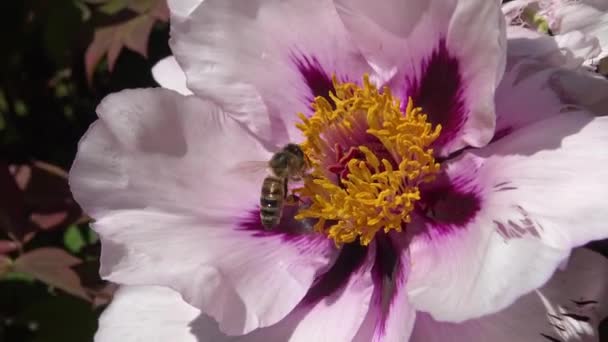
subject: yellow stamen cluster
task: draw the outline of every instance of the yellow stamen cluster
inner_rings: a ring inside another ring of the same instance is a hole
[[[365,74],[362,87],[353,83],[340,83],[334,78],[335,93],[330,94],[333,104],[325,98],[317,97],[313,103],[314,114],[309,118],[300,113],[302,123],[298,125],[306,139],[302,147],[313,168],[310,176],[305,179],[304,187],[298,190],[301,196],[307,197],[311,202],[309,207],[300,210],[296,219],[316,218],[315,230],[326,234],[339,245],[359,240],[362,245],[368,245],[378,231],[401,231],[403,223],[411,222],[410,214],[416,201],[420,199],[419,185],[433,179],[440,166],[436,163],[430,146],[440,134],[441,126],[432,127],[420,108],[415,108],[410,98],[404,114],[401,110],[401,104],[386,86],[381,92],[373,85]],[[378,157],[374,150],[365,145],[349,146],[357,148],[364,157],[351,159],[346,165],[348,176],[338,181],[329,176],[323,165],[335,143],[330,137],[345,136],[354,132],[362,132],[370,138],[378,140],[392,160]]]

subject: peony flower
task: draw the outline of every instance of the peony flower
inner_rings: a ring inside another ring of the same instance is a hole
[[[608,1],[604,0],[514,0],[502,6],[509,24],[535,28],[542,32],[554,34],[558,44],[572,53],[578,58],[583,60],[585,65],[599,71],[601,60],[608,55]],[[608,68],[602,74],[608,73]]]
[[[597,329],[599,318],[608,314],[605,301],[597,302],[607,296],[608,264],[604,257],[584,249],[574,251],[566,269],[557,272],[545,286],[522,297],[504,311],[460,324],[437,322],[425,313],[418,314],[410,342],[433,342],[456,341],[481,342],[490,341],[587,341],[598,340]],[[102,341],[134,340],[126,338],[136,336],[142,341],[222,342],[227,341],[276,341],[263,336],[262,332],[273,328],[264,328],[245,337],[229,337],[222,334],[213,320],[182,300],[177,292],[167,288],[151,286],[127,286],[118,290],[112,304],[101,316],[97,340]]]
[[[507,62],[507,48],[519,52],[520,40],[506,42],[503,18],[498,1],[388,1],[378,4],[360,1],[250,1],[206,0],[202,4],[172,9],[172,49],[185,77],[169,59],[153,73],[171,89],[131,89],[106,97],[97,109],[99,117],[83,138],[69,178],[76,199],[92,218],[102,241],[101,274],[107,279],[125,286],[102,320],[99,341],[150,339],[186,341],[194,336],[217,341],[224,335],[242,335],[241,341],[401,341],[418,334],[413,327],[440,321],[461,322],[508,310],[482,319],[492,323],[531,309],[524,296],[545,284],[574,247],[608,236],[604,202],[607,155],[599,152],[608,142],[607,119],[586,113],[547,86],[557,67],[514,57]],[[267,231],[259,220],[260,187],[265,174],[237,172],[246,161],[267,160],[286,143],[299,143],[306,156],[311,172],[291,188],[301,200],[286,205],[279,225]],[[525,331],[531,341],[547,329],[546,309],[536,306],[539,315]],[[123,331],[114,323],[134,316],[147,324]],[[442,325],[448,329],[471,329],[471,323]],[[567,299],[557,295],[549,301],[563,307]],[[157,310],[175,314],[170,323]],[[600,301],[586,297],[575,301]]]

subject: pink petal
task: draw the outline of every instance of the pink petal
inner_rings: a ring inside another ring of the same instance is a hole
[[[93,227],[100,235],[102,242],[102,276],[120,284],[169,286],[179,291],[189,303],[201,308],[220,322],[223,330],[232,334],[242,334],[258,327],[274,324],[288,314],[304,296],[318,273],[328,265],[334,251],[331,241],[318,235],[262,234],[258,231],[243,229],[245,216],[258,205],[260,186],[264,173],[254,178],[240,177],[230,171],[241,162],[251,160],[267,160],[270,155],[241,125],[210,103],[163,89],[139,89],[110,95],[98,107],[99,120],[91,127],[80,143],[79,150],[70,174],[70,183],[75,198],[96,221]]]
[[[411,342],[434,342],[455,341],[477,342],[494,341],[499,342],[522,341],[600,341],[597,330],[600,322],[608,313],[608,261],[603,257],[584,248],[573,251],[567,270],[557,272],[545,286],[518,299],[513,305],[498,313],[462,323],[454,323],[436,322],[429,314],[420,313],[417,319]]]
[[[184,95],[190,95],[193,93],[187,88],[186,81],[186,77],[184,73],[173,56],[169,56],[159,61],[152,69],[152,73],[155,80],[164,88],[173,90]]]
[[[466,216],[462,216],[463,200],[456,205],[443,205],[451,210],[426,223],[426,232],[415,236],[411,246],[412,269],[408,283],[411,301],[417,309],[428,312],[437,320],[461,321],[497,311],[506,307],[522,295],[542,285],[568,255],[571,248],[585,244],[589,241],[608,237],[608,230],[605,224],[608,216],[603,199],[608,189],[608,168],[604,167],[608,162],[608,155],[596,152],[608,143],[608,119],[592,117],[582,113],[565,113],[527,126],[475,153],[466,153],[460,158],[445,165],[447,176],[458,191],[475,204]]]
[[[393,0],[381,4],[362,0],[335,0],[339,14],[358,45],[373,66],[387,70],[395,69],[399,71],[392,85],[396,92],[402,93],[404,98],[411,96],[415,104],[423,108],[432,122],[443,126],[442,135],[437,142],[440,154],[446,154],[466,146],[483,146],[491,139],[494,129],[494,91],[502,75],[505,61],[505,37],[504,22],[498,1],[475,0],[461,1]]]
[[[300,133],[294,126],[298,112],[310,113],[310,103],[314,96],[326,96],[331,89],[331,77],[334,73],[338,78],[360,81],[364,73],[371,70],[349,38],[330,0],[310,1],[251,0],[246,2],[217,0],[206,0],[187,18],[177,18],[173,19],[171,46],[176,58],[187,75],[189,89],[199,96],[208,96],[221,105],[237,119],[273,142],[281,144],[288,140],[295,141],[300,140]]]

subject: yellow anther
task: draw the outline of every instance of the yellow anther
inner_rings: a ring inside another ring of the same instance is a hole
[[[297,125],[306,139],[302,147],[312,166],[312,176],[305,179],[304,187],[298,190],[299,194],[308,198],[312,203],[297,214],[296,219],[317,218],[315,230],[327,234],[337,245],[358,241],[363,245],[368,245],[379,231],[401,231],[403,224],[410,222],[415,203],[420,197],[419,184],[432,180],[441,166],[435,162],[431,145],[440,135],[441,125],[433,127],[427,120],[427,116],[409,98],[405,111],[401,111],[401,103],[392,94],[387,86],[380,92],[365,74],[362,87],[354,83],[340,82],[334,77],[333,82],[335,92],[329,95],[333,104],[323,97],[317,97],[312,104],[315,113],[309,118],[299,113],[302,123]],[[326,163],[335,155],[336,137],[345,137],[346,141],[357,135],[362,136],[364,141],[347,147],[357,148],[360,153],[344,165],[346,176],[338,181],[327,172]],[[365,144],[366,140],[377,144],[375,148]]]

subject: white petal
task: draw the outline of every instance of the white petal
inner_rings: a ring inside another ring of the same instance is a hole
[[[99,326],[95,338],[95,342],[114,342],[118,341],[131,342],[173,341],[180,342],[203,342],[192,333],[190,325],[200,313],[200,311],[184,302],[178,293],[168,288],[149,286],[136,286],[132,287],[126,286],[117,290],[111,303],[104,311],[99,320]]]
[[[572,255],[567,269],[557,272],[545,286],[519,299],[512,305],[499,313],[461,323],[448,323],[435,321],[427,314],[419,313],[412,337],[411,342],[439,342],[450,341],[483,342],[488,341],[503,342],[518,341],[523,342],[548,341],[561,341],[565,342],[580,341],[600,341],[598,334],[598,325],[608,313],[608,261],[600,255],[585,249],[577,249]]]
[[[186,78],[184,73],[173,56],[169,56],[159,61],[152,69],[152,73],[155,80],[164,88],[173,90],[184,95],[191,95],[192,93],[187,87],[186,82]]]
[[[264,232],[259,224],[257,209],[262,173],[257,180],[230,174],[230,170],[241,161],[254,159],[267,160],[268,154],[243,127],[210,103],[162,89],[127,90],[107,97],[97,109],[101,119],[93,125],[82,140],[70,176],[70,185],[77,201],[96,221],[93,226],[102,239],[102,275],[117,283],[133,285],[164,285],[178,290],[188,302],[200,308],[219,321],[222,329],[230,334],[241,334],[262,326],[274,324],[290,312],[307,292],[315,277],[329,263],[333,249],[328,239],[317,235],[291,235],[281,232]]]
[[[429,312],[437,320],[461,321],[504,309],[520,296],[540,286],[547,280],[573,247],[583,245],[589,241],[608,237],[606,204],[602,199],[608,190],[608,154],[601,152],[608,143],[608,118],[595,118],[582,113],[567,113],[527,126],[475,153],[466,153],[459,159],[445,165],[448,177],[457,190],[472,199],[474,204],[463,222],[452,223],[441,216],[427,223],[427,232],[416,236],[411,246],[412,269],[408,286],[411,301],[417,309]],[[462,201],[452,208],[451,214],[463,214],[457,210],[467,209]]]
[[[404,93],[405,97],[412,96],[416,105],[421,106],[428,114],[431,121],[436,124],[442,124],[441,153],[445,154],[465,146],[483,146],[491,139],[494,128],[494,91],[503,73],[505,62],[505,25],[498,1],[490,0],[445,1],[441,0],[396,0],[386,1],[381,4],[363,0],[335,0],[338,12],[360,48],[373,65],[385,70],[400,69],[397,82],[392,86],[403,89],[392,90],[398,93]]]
[[[554,13],[556,24],[556,28],[559,33],[565,33],[575,31],[579,31],[587,35],[597,38],[601,47],[602,51],[596,58],[598,59],[602,58],[608,54],[608,1],[602,0],[597,1],[585,1],[569,3],[565,5],[559,5],[555,6]]]
[[[347,281],[327,297],[319,297],[309,302],[304,301],[283,320],[272,326],[256,330],[244,336],[225,336],[213,320],[182,300],[178,293],[163,287],[141,286],[127,286],[120,289],[109,307],[102,315],[98,332],[96,336],[96,342],[122,341],[129,342],[149,341],[204,342],[256,342],[279,341],[299,342],[318,341],[350,341],[362,322],[368,309],[373,287],[371,276],[371,269],[375,255],[372,250],[355,271],[347,277]],[[272,294],[272,288],[263,289]]]
[[[608,146],[608,117],[596,117],[580,112],[572,112],[558,115],[546,120],[528,126],[508,138],[490,145],[478,152],[483,159],[489,182],[495,183],[500,179],[511,183],[512,190],[496,192],[491,201],[498,204],[503,201],[514,202],[522,206],[544,228],[540,235],[545,243],[560,248],[569,248],[581,245],[589,241],[605,238],[608,230],[603,221],[608,214],[601,199],[608,186],[608,169],[602,166],[608,164],[608,154],[601,152],[604,146]]]
[[[600,55],[601,51],[600,41],[595,37],[584,33],[580,31],[571,31],[566,33],[557,35],[555,37],[556,42],[562,51],[569,51],[572,55],[573,59],[584,61],[590,60]]]
[[[497,91],[497,134],[509,127],[523,123],[545,118],[561,111],[577,107],[598,115],[608,114],[608,79],[580,67],[584,59],[591,57],[595,53],[584,54],[589,49],[594,50],[595,42],[581,42],[581,49],[577,50],[572,47],[558,46],[566,41],[560,41],[581,32],[575,31],[556,37],[546,36],[524,28],[510,27],[508,31],[509,38],[508,43],[507,69]],[[564,108],[556,110],[560,102]]]
[[[249,204],[257,203],[260,182],[264,176],[263,172],[255,179],[232,176],[231,171],[241,162],[251,160],[268,160],[271,154],[250,134],[213,104],[193,97],[185,97],[171,91],[162,89],[139,89],[123,91],[106,97],[96,109],[100,119],[92,125],[80,142],[79,151],[71,171],[70,183],[76,199],[89,215],[98,218],[108,211],[151,208],[162,209],[168,212],[185,212],[199,215],[233,213]]]
[[[507,52],[507,59],[520,58],[532,58],[543,62],[549,66],[555,66],[572,69],[577,68],[600,54],[601,48],[597,38],[584,33],[580,31],[573,31],[549,36],[530,29],[516,26],[509,26],[507,29],[508,45]]]
[[[494,140],[498,139],[532,122],[545,119],[566,109],[575,102],[570,98],[564,98],[559,88],[553,86],[553,82],[563,69],[553,67],[547,63],[531,56],[513,55],[509,54],[507,68],[504,76],[496,91],[496,104],[497,122]],[[516,51],[531,51],[526,46],[537,44],[537,40],[519,39],[511,39],[508,46]]]
[[[172,16],[185,17],[189,16],[195,8],[201,4],[204,0],[167,0],[168,7]]]
[[[251,0],[246,2],[230,0],[206,0],[186,19],[177,18],[172,23],[171,47],[178,61],[186,73],[189,87],[196,95],[209,96],[251,129],[275,141],[298,140],[300,136],[294,125],[298,112],[309,113],[310,103],[315,96],[327,96],[327,92],[332,88],[331,75],[356,81],[361,79],[364,72],[369,70],[368,65],[351,42],[330,0],[308,1]]]
[[[597,115],[604,115],[608,114],[608,79],[600,75],[591,73],[585,70],[580,69],[578,70],[559,70],[553,76],[551,82],[551,86],[559,92],[564,101],[575,105]]]

